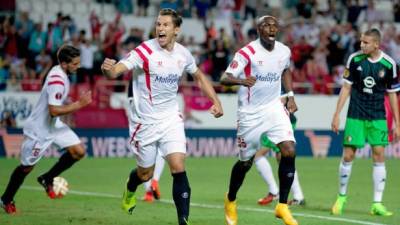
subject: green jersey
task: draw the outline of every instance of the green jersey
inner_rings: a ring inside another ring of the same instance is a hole
[[[345,82],[352,84],[350,102],[347,116],[354,119],[369,120],[385,119],[384,96],[386,92],[396,92],[399,88],[397,80],[397,66],[393,59],[383,52],[381,50],[381,55],[378,60],[373,61],[360,51],[355,53],[354,53],[349,57],[343,77]]]

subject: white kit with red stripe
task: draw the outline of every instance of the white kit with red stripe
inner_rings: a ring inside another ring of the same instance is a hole
[[[282,72],[290,66],[290,59],[291,55],[290,50],[287,46],[275,40],[275,46],[272,51],[268,51],[260,44],[260,40],[258,39],[251,42],[236,53],[226,72],[231,74],[235,77],[243,79],[249,76],[253,76],[256,77],[256,82],[254,86],[250,87],[241,86],[238,93],[239,97],[238,101],[238,112],[239,120],[248,120],[255,114],[266,108],[267,106],[280,100],[281,92],[281,78]]]
[[[168,51],[160,47],[156,39],[152,39],[144,42],[132,51],[123,59],[118,63],[123,63],[128,69],[133,70],[134,76],[132,83],[132,91],[133,95],[132,99],[130,120],[134,122],[144,124],[153,124],[169,118],[179,113],[179,109],[177,99],[178,83],[184,71],[190,74],[195,73],[198,69],[194,59],[190,52],[182,45],[175,42],[174,47],[172,51]]]
[[[266,50],[260,43],[259,38],[241,49],[235,54],[234,58],[228,67],[225,73],[229,73],[238,78],[243,79],[250,76],[254,76],[256,80],[255,84],[251,87],[240,86],[238,104],[238,123],[237,138],[239,149],[239,158],[243,161],[249,160],[253,156],[260,147],[260,137],[264,132],[272,142],[276,144],[285,141],[295,141],[288,114],[281,101],[281,77],[284,70],[290,67],[290,49],[282,43],[275,41],[274,49],[271,51]]]
[[[39,100],[33,109],[31,114],[27,120],[24,126],[24,134],[29,137],[41,139],[45,138],[50,139],[55,136],[55,131],[66,126],[60,119],[59,117],[52,117],[49,113],[48,105],[52,105],[59,106],[63,105],[64,101],[67,99],[70,87],[70,83],[68,77],[58,64],[52,68],[49,72],[40,94]]]

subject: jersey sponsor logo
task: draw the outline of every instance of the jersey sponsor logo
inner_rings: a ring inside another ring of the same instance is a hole
[[[362,71],[362,67],[360,66],[358,66],[357,69],[358,71]]]
[[[280,80],[280,76],[276,73],[268,73],[265,75],[258,75],[257,73],[256,78],[256,80],[259,81],[270,82],[270,83],[279,81]]]
[[[365,87],[363,88],[363,92],[366,93],[372,94],[373,92],[372,88],[376,85],[376,83],[373,77],[369,76],[365,78],[364,78],[363,82]]]
[[[230,67],[233,69],[236,69],[238,66],[238,62],[235,60],[234,60],[230,63]]]
[[[62,96],[62,93],[59,92],[55,94],[55,98],[58,100],[61,100]]]
[[[165,77],[162,76],[156,75],[155,82],[158,82],[164,84],[171,84],[178,83],[179,79],[179,76],[176,74],[169,74]]]
[[[350,135],[346,137],[346,141],[349,142],[353,141],[352,140],[352,135],[351,137]]]

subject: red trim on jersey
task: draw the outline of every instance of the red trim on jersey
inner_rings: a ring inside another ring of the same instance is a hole
[[[60,75],[51,75],[50,78],[55,77],[64,78]]]
[[[139,56],[143,61],[143,70],[145,73],[146,86],[149,92],[149,97],[151,104],[152,102],[151,87],[151,83],[149,68],[149,62],[148,58],[144,55],[140,49],[136,48],[134,49]]]
[[[53,82],[49,82],[48,85],[48,86],[56,84],[60,84],[60,85],[64,86],[64,83],[61,81],[51,81]]]
[[[251,74],[251,62],[250,58],[248,54],[242,50],[239,50],[239,54],[240,54],[246,58],[248,62],[247,63],[247,64],[244,69],[244,71],[246,78],[250,76]],[[247,98],[249,103],[250,101],[250,87],[248,87],[248,96]]]
[[[252,54],[255,54],[255,52],[254,48],[250,45],[245,46],[249,49]]]
[[[142,124],[140,123],[138,123],[135,129],[135,131],[134,131],[130,140],[131,145],[133,143],[131,142],[135,139],[134,138],[139,130]]]
[[[143,42],[140,46],[142,46],[148,53],[149,54],[151,55],[152,54],[152,50]]]

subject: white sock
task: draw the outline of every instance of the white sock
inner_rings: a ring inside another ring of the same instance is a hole
[[[143,183],[146,193],[147,192],[151,191],[151,179],[148,181]]]
[[[155,167],[153,177],[152,179],[159,181],[163,171],[165,163],[165,161],[159,153],[158,152],[156,159]]]
[[[347,188],[351,173],[352,167],[352,162],[345,162],[342,160],[339,167],[339,194],[342,195],[346,195],[347,191]]]
[[[279,193],[279,189],[276,182],[272,172],[272,169],[268,161],[265,157],[260,157],[254,161],[257,169],[259,173],[263,179],[267,184],[269,187],[269,192],[274,195],[276,195]]]
[[[385,164],[384,162],[380,163],[376,162],[373,166],[373,172],[374,192],[374,202],[382,202],[383,190],[384,192],[386,177],[386,171]]]
[[[294,178],[291,189],[293,193],[293,198],[297,200],[303,200],[304,198],[304,196],[299,182],[298,173],[296,169],[295,173]]]

